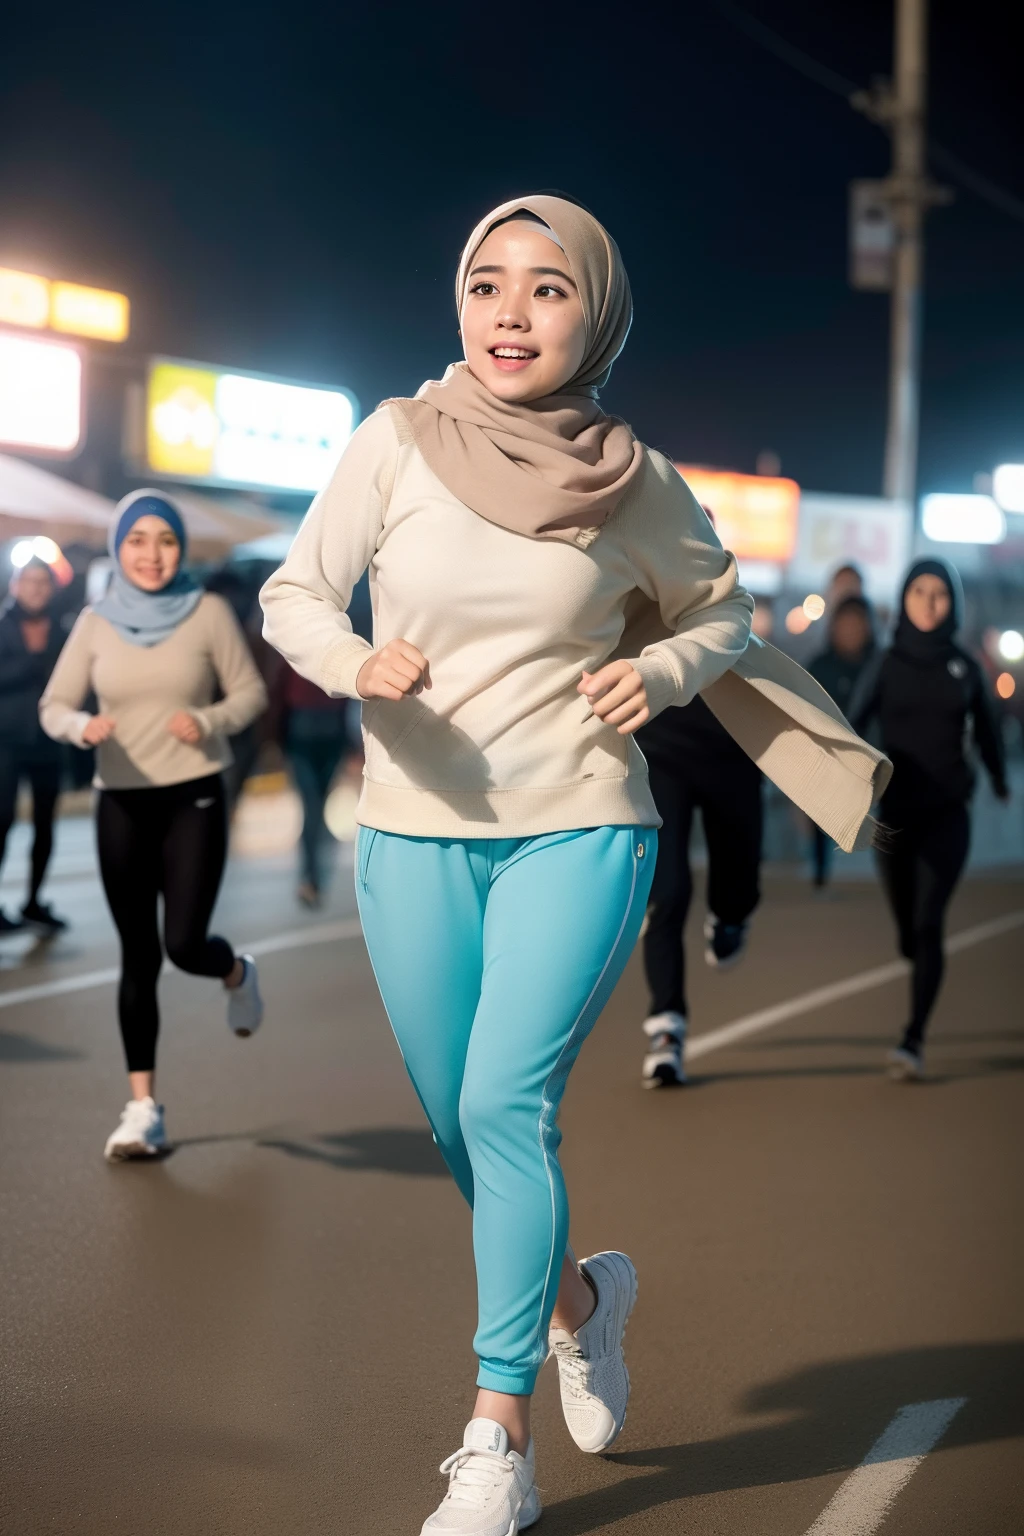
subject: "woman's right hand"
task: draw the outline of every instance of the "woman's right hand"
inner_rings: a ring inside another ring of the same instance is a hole
[[[379,697],[397,701],[431,686],[428,661],[416,647],[401,638],[389,642],[378,651],[374,652],[361,668],[356,678],[356,686],[359,696],[364,699]]]
[[[96,746],[107,740],[114,734],[116,727],[116,721],[111,717],[100,714],[92,717],[82,731],[82,739],[84,744],[88,746]]]

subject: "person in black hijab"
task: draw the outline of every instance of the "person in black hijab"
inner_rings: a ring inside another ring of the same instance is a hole
[[[46,563],[33,558],[11,580],[9,599],[0,611],[0,866],[3,860],[7,836],[14,821],[19,783],[27,780],[32,792],[34,833],[27,898],[19,919],[10,919],[0,908],[0,934],[20,931],[27,926],[44,934],[57,934],[67,925],[38,897],[52,851],[54,818],[61,785],[62,749],[43,732],[38,719],[38,703],[67,635],[53,612],[54,578]]]
[[[912,962],[911,1017],[899,1046],[890,1053],[891,1075],[898,1079],[919,1078],[923,1072],[923,1042],[943,974],[943,932],[946,909],[966,861],[969,839],[968,803],[974,788],[974,767],[965,747],[969,728],[998,798],[1008,799],[1004,747],[987,681],[977,661],[953,640],[962,618],[962,592],[956,571],[941,560],[923,559],[912,565],[903,585],[900,614],[892,644],[865,672],[851,706],[850,721],[859,730],[878,720],[882,747],[893,763],[893,776],[880,804],[881,820],[892,831],[888,844],[877,852],[880,873],[896,921],[900,952]]]

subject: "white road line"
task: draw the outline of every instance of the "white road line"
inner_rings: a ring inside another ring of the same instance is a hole
[[[361,936],[361,924],[354,918],[286,932],[237,946],[240,952],[249,953],[256,957],[280,951],[345,940]],[[0,992],[0,1009],[94,988],[117,982],[120,972],[119,967],[110,967],[31,986]],[[168,973],[177,974],[172,967],[166,966]]]
[[[967,1399],[959,1397],[910,1404],[901,1408],[869,1451],[861,1464],[843,1483],[825,1509],[809,1529],[805,1536],[871,1536],[883,1521],[893,1502],[921,1462],[941,1438]]]
[[[880,985],[906,974],[907,964],[901,960],[851,976],[747,1016],[687,1041],[688,1062],[792,1017]],[[357,917],[332,923],[289,931],[237,946],[239,950],[258,956],[325,943],[343,941],[361,936],[361,926]],[[0,1009],[103,986],[118,981],[119,968],[111,967],[34,985],[0,992]],[[989,938],[995,937],[1024,924],[1024,909],[993,919],[948,938],[946,952],[957,953]]]
[[[902,959],[851,976],[742,1017],[719,1028],[688,1039],[686,1049],[686,1059],[688,1063],[786,1020],[885,984],[907,974],[909,965]],[[988,939],[996,937],[1024,924],[1024,910],[1018,910],[952,935],[945,943],[947,954],[958,953]]]

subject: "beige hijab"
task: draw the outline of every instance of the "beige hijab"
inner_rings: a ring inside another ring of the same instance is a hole
[[[387,402],[404,416],[423,458],[449,491],[486,520],[532,538],[555,538],[587,547],[640,472],[644,452],[626,423],[603,413],[596,398],[625,342],[632,319],[632,303],[627,276],[616,244],[600,223],[584,209],[557,196],[539,195],[510,200],[492,211],[474,229],[461,256],[456,283],[457,310],[462,313],[472,261],[489,231],[521,210],[546,224],[558,236],[580,295],[586,324],[587,349],[577,372],[557,393],[526,404],[505,402],[492,395],[463,362],[451,365],[442,380],[425,382],[414,398]]]

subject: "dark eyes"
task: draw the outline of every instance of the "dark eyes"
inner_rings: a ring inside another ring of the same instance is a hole
[[[554,297],[563,299],[568,297],[566,291],[557,285],[544,283],[538,286],[534,293],[536,297],[545,298]],[[499,290],[495,284],[487,281],[480,281],[469,289],[471,294],[484,298],[489,298],[498,294]]]

